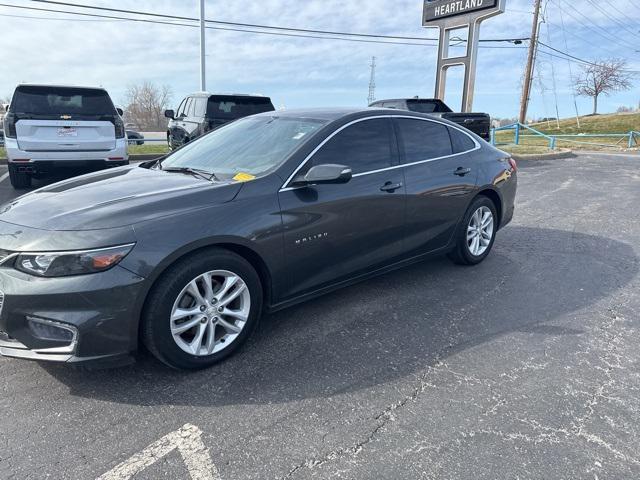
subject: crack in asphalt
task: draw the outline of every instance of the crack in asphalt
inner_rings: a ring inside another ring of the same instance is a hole
[[[527,418],[515,419],[532,429],[532,433],[520,432],[506,432],[494,429],[480,429],[459,433],[464,438],[471,438],[477,435],[491,435],[509,442],[517,441],[536,444],[544,443],[551,444],[568,443],[573,439],[580,439],[604,449],[616,458],[640,466],[640,460],[633,455],[626,454],[601,437],[587,430],[586,424],[595,413],[595,409],[600,400],[611,401],[623,401],[606,393],[615,383],[615,379],[612,375],[613,370],[626,368],[620,363],[624,355],[617,352],[624,334],[619,327],[626,320],[613,308],[609,308],[608,315],[603,315],[606,320],[599,328],[602,332],[593,334],[594,340],[590,340],[591,346],[604,351],[604,355],[598,357],[605,366],[593,366],[608,378],[590,394],[574,390],[574,393],[583,393],[590,396],[584,405],[585,414],[572,421],[568,427],[555,428]],[[395,421],[395,413],[411,402],[415,401],[427,388],[438,388],[435,384],[428,382],[430,376],[439,371],[446,371],[465,383],[485,383],[479,378],[454,371],[444,362],[437,360],[433,367],[429,367],[420,377],[419,381],[410,394],[390,405],[373,418],[376,422],[375,427],[365,436],[351,446],[337,448],[323,455],[309,458],[291,468],[287,474],[281,477],[281,480],[292,478],[303,469],[314,469],[343,457],[355,457],[384,430],[388,423]],[[548,366],[547,362],[536,364],[526,361],[521,365],[499,376],[512,379],[518,372],[543,369]],[[501,406],[507,403],[503,398],[496,398],[494,404],[484,411],[484,415],[492,414]],[[595,346],[601,339],[605,341]],[[589,348],[584,353],[591,353]]]
[[[411,393],[400,400],[388,406],[380,413],[373,418],[378,423],[366,436],[352,446],[337,448],[319,457],[307,459],[291,468],[287,474],[280,478],[282,480],[291,478],[300,470],[305,468],[310,469],[316,468],[339,458],[347,456],[354,457],[358,455],[366,445],[372,442],[375,438],[385,427],[390,422],[395,421],[394,412],[402,408],[408,403],[415,400],[428,388],[436,386],[426,381],[428,377],[436,367],[447,366],[438,360],[435,367],[429,367],[420,377],[420,381],[419,385],[415,387]]]

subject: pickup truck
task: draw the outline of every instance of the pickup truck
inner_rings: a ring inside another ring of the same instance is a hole
[[[485,140],[489,141],[490,137],[491,122],[489,114],[483,113],[454,113],[442,100],[436,99],[423,99],[415,97],[414,98],[378,100],[368,105],[372,107],[393,108],[402,110],[406,110],[429,114],[435,116],[446,119],[466,128],[479,136]]]

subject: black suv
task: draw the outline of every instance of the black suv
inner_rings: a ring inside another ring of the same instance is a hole
[[[202,92],[187,96],[180,104],[176,112],[169,110],[165,110],[165,117],[170,119],[167,130],[167,141],[171,149],[177,148],[205,133],[231,121],[251,115],[275,110],[270,98],[268,97],[237,94],[213,94]]]

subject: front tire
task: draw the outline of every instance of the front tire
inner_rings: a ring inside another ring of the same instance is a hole
[[[31,176],[27,173],[23,172],[19,172],[17,167],[15,165],[9,164],[9,172],[10,182],[12,186],[16,189],[25,189],[31,187]]]
[[[454,250],[449,254],[449,258],[455,263],[463,265],[476,265],[483,261],[489,254],[493,245],[497,228],[497,212],[494,204],[488,197],[480,196],[473,201],[466,212],[461,225],[457,233],[456,244]]]
[[[200,369],[208,367],[235,353],[247,340],[257,325],[262,311],[262,287],[259,277],[254,268],[242,257],[224,249],[213,249],[194,253],[168,269],[154,287],[147,300],[142,321],[142,340],[151,353],[167,365],[179,369]]]

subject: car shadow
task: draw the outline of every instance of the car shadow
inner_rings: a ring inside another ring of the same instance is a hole
[[[559,317],[594,304],[629,283],[639,272],[639,261],[630,245],[603,237],[559,230],[511,226],[500,232],[493,252],[485,262],[475,267],[457,267],[444,258],[439,258],[383,275],[266,317],[244,349],[232,358],[207,370],[192,372],[175,371],[165,367],[147,354],[142,354],[137,364],[120,369],[86,372],[63,365],[42,364],[46,371],[69,388],[71,395],[127,404],[146,405],[165,404],[207,406],[234,404],[259,404],[329,396],[342,392],[356,391],[418,373],[453,354],[485,343],[504,335],[520,332],[541,343],[546,336],[582,335],[582,330],[560,324]]]

